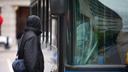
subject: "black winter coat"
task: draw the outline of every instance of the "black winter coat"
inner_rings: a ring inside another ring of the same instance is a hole
[[[40,36],[41,32],[35,29],[30,27],[29,29],[29,27],[26,29],[25,30],[23,37],[21,41],[24,42],[23,49],[23,57],[26,69],[26,72],[43,72],[44,70],[44,60],[41,48],[40,41]]]

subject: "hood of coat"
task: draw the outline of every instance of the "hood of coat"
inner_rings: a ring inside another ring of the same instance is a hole
[[[41,22],[39,17],[35,15],[32,15],[28,17],[26,27],[31,27],[32,28],[39,29],[40,31],[41,27]]]
[[[25,31],[33,31],[38,35],[42,34],[41,33],[41,27],[40,18],[39,17],[35,15],[32,15],[28,17],[26,26]]]

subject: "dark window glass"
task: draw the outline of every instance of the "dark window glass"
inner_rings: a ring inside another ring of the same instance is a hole
[[[73,64],[76,65],[95,64],[125,64],[127,56],[126,55],[128,52],[128,24],[128,9],[127,11],[128,4],[127,6],[128,1],[127,0],[121,1],[123,0],[73,0],[73,16],[74,29],[73,27],[74,32],[73,32],[75,36],[74,41],[73,55]],[[68,34],[69,36],[70,38],[70,34]]]

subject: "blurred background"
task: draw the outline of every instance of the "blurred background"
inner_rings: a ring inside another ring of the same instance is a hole
[[[13,72],[11,65],[16,56],[17,46],[17,42],[23,32],[26,22],[26,19],[29,14],[29,10],[30,0],[0,0],[0,72]],[[51,58],[53,54],[53,50],[52,52],[48,47],[47,45],[47,48],[44,48],[43,51],[45,59],[45,72],[50,72],[52,69],[54,65],[54,63],[53,63]]]

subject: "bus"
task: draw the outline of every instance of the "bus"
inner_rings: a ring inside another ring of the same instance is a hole
[[[42,30],[42,40],[46,42],[45,43],[49,42],[51,46],[52,46],[54,42],[52,36],[53,34],[56,38],[56,44],[55,44],[58,50],[58,72],[128,72],[127,68],[128,60],[128,38],[127,40],[128,32],[128,14],[127,5],[128,1],[126,0],[74,0],[31,0],[30,10],[30,14],[33,15],[37,15],[41,18]],[[55,29],[53,33],[53,28]],[[49,35],[50,32],[50,37]]]

